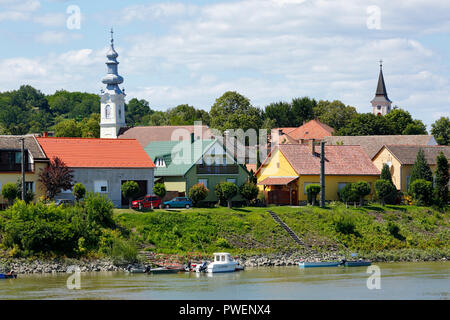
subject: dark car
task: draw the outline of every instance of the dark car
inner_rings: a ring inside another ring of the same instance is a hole
[[[161,199],[158,196],[154,195],[148,195],[140,199],[133,201],[132,202],[132,207],[133,209],[150,208],[156,208],[160,207],[161,203]]]
[[[193,206],[192,200],[186,197],[177,197],[169,201],[164,202],[164,207],[167,208],[189,208]]]

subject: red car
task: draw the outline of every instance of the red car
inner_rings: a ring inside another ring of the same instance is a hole
[[[147,208],[159,208],[161,204],[161,200],[158,196],[154,195],[148,195],[140,199],[133,201],[132,202],[132,208],[134,209]]]

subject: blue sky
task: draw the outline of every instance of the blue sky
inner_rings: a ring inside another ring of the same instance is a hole
[[[153,109],[163,110],[184,103],[208,110],[217,98],[229,90],[237,91],[249,98],[255,106],[262,107],[272,102],[290,100],[294,97],[307,96],[319,99],[338,99],[362,112],[370,112],[370,102],[375,92],[379,67],[378,60],[383,59],[385,80],[389,96],[392,101],[429,125],[441,116],[450,116],[450,4],[448,0],[373,1],[305,0],[178,1],[126,1],[0,0],[0,91],[17,89],[21,84],[30,84],[48,94],[60,89],[98,93],[102,87],[101,79],[106,72],[105,55],[109,41],[109,29],[114,26],[116,48],[119,54],[119,72],[125,79],[124,85],[129,98],[135,97],[147,99]],[[67,10],[73,4],[81,11],[80,29],[69,29],[67,23],[73,14]]]

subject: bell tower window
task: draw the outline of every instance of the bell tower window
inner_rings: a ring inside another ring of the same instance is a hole
[[[106,105],[105,110],[105,117],[106,119],[110,119],[111,117],[111,109],[110,105]]]

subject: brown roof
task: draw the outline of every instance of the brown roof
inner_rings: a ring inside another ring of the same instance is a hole
[[[280,136],[279,143],[283,143],[283,139],[286,140],[284,143],[298,143],[302,140],[310,140],[314,139],[317,140],[321,140],[325,137],[330,136],[334,133],[334,129],[331,127],[321,122],[317,118],[306,123],[299,127],[291,128],[293,127],[279,128],[273,129],[277,132],[281,130],[284,135]]]
[[[383,136],[329,136],[324,138],[324,139],[328,145],[338,145],[342,143],[344,145],[360,145],[369,157],[371,160],[377,154],[384,145],[392,145],[396,144],[407,145],[437,145],[437,144],[433,136],[429,135],[387,135]]]
[[[34,135],[15,136],[9,135],[0,135],[0,150],[21,150],[21,142],[20,140],[22,137],[25,138],[24,142],[24,146],[29,152],[35,161],[38,160],[43,160],[47,161],[48,160],[45,154],[36,139]]]
[[[409,165],[415,163],[419,151],[421,148],[424,152],[425,158],[429,165],[436,165],[436,159],[442,151],[448,160],[450,157],[450,146],[421,146],[399,145],[387,145],[386,148],[403,164]]]
[[[186,126],[142,126],[131,128],[127,130],[119,136],[119,139],[135,139],[145,148],[150,142],[161,141],[173,141],[172,136],[177,129],[186,130],[182,133],[186,133],[189,135],[194,132],[194,125],[188,125]],[[204,135],[200,138],[207,139],[211,139],[212,134],[208,126],[201,126],[201,134]],[[180,140],[177,136],[176,140]]]
[[[258,183],[258,185],[286,185],[299,178],[297,177],[269,177]]]
[[[325,175],[379,175],[380,171],[375,166],[360,146],[325,146]],[[316,147],[314,156],[312,154],[309,145],[293,144],[291,145],[278,145],[280,151],[286,158],[296,172],[300,175],[320,175],[320,148]]]

